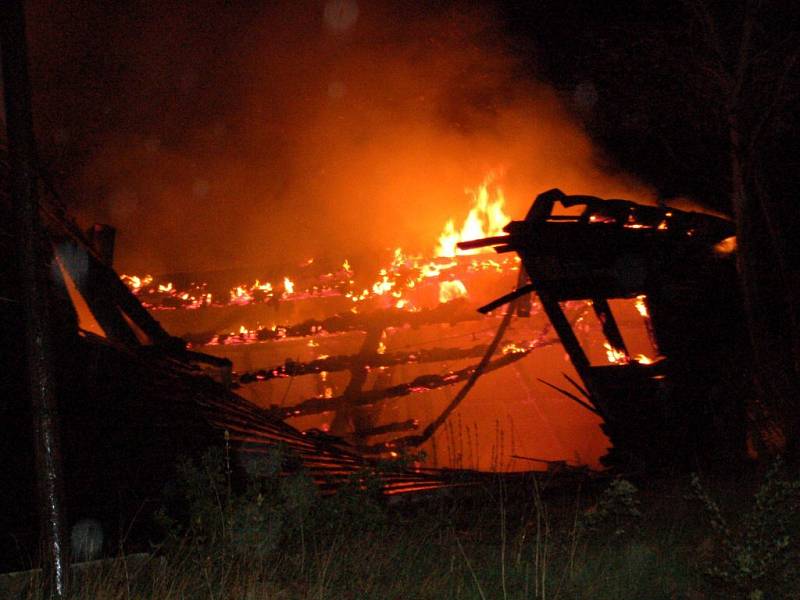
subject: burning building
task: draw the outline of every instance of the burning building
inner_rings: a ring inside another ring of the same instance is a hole
[[[702,214],[585,196],[567,196],[556,190],[538,197],[525,221],[508,223],[502,190],[489,180],[473,192],[473,205],[460,230],[448,221],[433,256],[410,256],[398,248],[365,279],[348,259],[333,267],[316,261],[235,284],[231,274],[179,274],[169,280],[147,276],[122,276],[132,290],[168,328],[195,347],[233,362],[233,386],[255,404],[309,434],[340,438],[365,455],[392,455],[402,451],[423,451],[431,467],[502,471],[541,469],[552,463],[597,468],[604,464],[653,467],[686,462],[698,456],[698,444],[714,426],[731,436],[730,445],[742,447],[742,430],[731,430],[729,420],[742,424],[731,370],[719,369],[720,361],[734,368],[741,324],[733,261],[733,227],[728,221]],[[504,288],[515,291],[481,308],[482,301]],[[479,253],[485,246],[495,246],[499,254]]]
[[[483,14],[443,20],[422,10],[410,23],[386,5],[372,21],[356,12],[323,36],[298,35],[309,27],[303,7],[272,16],[260,37],[243,51],[224,98],[203,96],[201,74],[188,70],[175,78],[191,100],[208,111],[188,120],[190,133],[158,128],[163,105],[140,117],[140,131],[111,134],[100,145],[104,149],[81,167],[82,193],[102,200],[104,216],[140,233],[138,251],[148,260],[168,245],[182,273],[119,276],[113,270],[103,228],[86,235],[54,203],[45,204],[70,519],[87,516],[109,522],[151,505],[179,455],[229,442],[240,457],[257,456],[276,441],[292,446],[320,485],[331,486],[377,457],[424,452],[425,461],[385,484],[386,493],[441,485],[440,474],[422,468],[522,471],[568,466],[601,468],[605,462],[632,467],[689,461],[700,450],[698,439],[736,421],[735,364],[737,322],[729,225],[725,220],[594,197],[544,194],[524,221],[509,223],[498,181],[489,178],[472,193],[473,205],[462,227],[447,222],[435,251],[427,253],[395,247],[394,233],[402,231],[401,240],[431,229],[426,212],[445,211],[453,186],[485,172],[486,164],[514,164],[519,195],[554,185],[613,195],[639,186],[621,184],[592,167],[593,150],[551,91],[516,78],[518,65],[502,49],[472,43],[477,38],[494,39]],[[4,440],[9,473],[31,473],[29,413],[18,377],[4,380],[10,436]],[[14,265],[3,265],[3,363],[12,375],[25,371],[19,339],[26,334],[18,329],[22,304]],[[33,508],[13,501],[30,490],[30,481],[10,481],[8,523],[31,523]],[[140,60],[139,36],[179,40],[160,29],[174,23],[160,12],[147,33],[137,27],[130,58]],[[414,35],[391,37],[382,21],[408,23]],[[6,226],[3,249],[13,255],[14,233]],[[477,311],[488,299],[507,291],[510,295]],[[256,258],[269,254],[273,264],[260,267]],[[314,259],[297,259],[311,245]]]

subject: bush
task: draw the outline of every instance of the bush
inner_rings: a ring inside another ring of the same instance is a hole
[[[601,495],[596,505],[584,512],[583,517],[584,528],[590,532],[607,534],[614,538],[639,531],[641,512],[639,508],[638,488],[626,479],[618,478],[613,480]]]
[[[800,556],[797,543],[798,529],[797,512],[800,507],[800,480],[789,481],[784,477],[782,461],[778,460],[771,467],[753,498],[749,512],[738,514],[732,518],[726,517],[719,505],[702,486],[697,475],[692,476],[692,497],[702,503],[713,533],[710,542],[711,554],[704,572],[730,591],[754,600],[770,597],[782,598],[798,592],[796,578],[796,565]]]
[[[187,540],[195,550],[220,552],[262,560],[280,548],[305,543],[309,535],[339,534],[344,530],[368,530],[385,522],[386,517],[380,492],[380,481],[369,471],[355,473],[332,497],[323,498],[313,480],[297,466],[299,462],[284,447],[276,446],[263,455],[251,459],[245,465],[245,480],[242,485],[233,486],[227,458],[220,448],[211,448],[197,462],[185,458],[178,463],[176,480],[167,492],[165,505],[157,519],[167,535],[167,544],[186,546]]]

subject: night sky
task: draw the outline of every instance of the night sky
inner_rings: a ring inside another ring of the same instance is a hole
[[[427,251],[447,218],[464,216],[469,206],[463,188],[476,185],[490,172],[499,173],[514,217],[521,218],[535,194],[548,188],[649,201],[682,198],[728,213],[727,138],[718,90],[704,69],[708,49],[689,11],[652,2],[600,4],[590,9],[580,2],[408,2],[302,1],[266,6],[250,2],[54,2],[39,0],[27,3],[37,133],[42,156],[70,207],[83,222],[104,221],[119,227],[118,268],[163,272],[273,263],[326,255],[342,258],[398,245]],[[797,11],[787,4],[766,2],[755,43],[788,51],[797,28]],[[795,127],[793,111],[781,105],[776,136],[766,141],[778,173],[792,172],[797,162],[786,149]],[[723,60],[735,56],[739,12],[728,3],[709,3],[726,45]],[[753,85],[745,118],[755,119],[767,101]],[[755,62],[771,85],[772,70]]]

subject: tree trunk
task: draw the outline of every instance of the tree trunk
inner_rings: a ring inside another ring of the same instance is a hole
[[[27,363],[32,412],[41,537],[44,553],[44,568],[51,593],[58,598],[65,597],[67,571],[64,526],[63,488],[55,376],[52,361],[52,348],[48,280],[48,249],[41,224],[35,171],[36,155],[32,122],[30,84],[28,77],[24,11],[21,0],[9,0],[2,8],[2,64],[11,175],[11,190],[17,224],[17,246],[21,281],[20,298],[24,311]]]
[[[782,257],[776,255],[776,246],[769,237],[774,234],[768,226],[764,209],[755,193],[751,193],[748,184],[748,171],[751,160],[742,154],[742,144],[736,121],[732,119],[730,125],[730,158],[732,198],[737,230],[737,264],[753,360],[753,380],[756,392],[755,407],[758,413],[757,426],[761,428],[762,440],[772,452],[784,451],[796,458],[798,448],[797,441],[800,430],[800,391],[798,387],[796,347],[793,330],[794,316],[790,314],[793,304],[786,297],[794,291],[787,288],[779,264],[783,262]]]

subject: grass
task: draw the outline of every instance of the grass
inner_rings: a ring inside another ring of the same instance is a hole
[[[257,483],[223,500],[226,483],[212,460],[200,465],[183,465],[183,483],[189,486],[179,495],[190,517],[188,526],[163,516],[169,534],[165,543],[146,564],[132,568],[122,560],[74,578],[70,597],[103,600],[165,599],[467,599],[685,599],[744,598],[751,600],[800,597],[800,590],[791,576],[800,526],[791,510],[798,507],[800,484],[777,468],[762,476],[691,480],[690,476],[643,482],[612,480],[562,488],[546,487],[544,476],[513,485],[501,479],[479,488],[388,505],[369,488],[353,487],[332,498],[321,499],[301,479],[260,473]],[[40,599],[44,594],[34,585],[17,593],[19,598]],[[754,578],[746,570],[755,563],[762,570]]]

